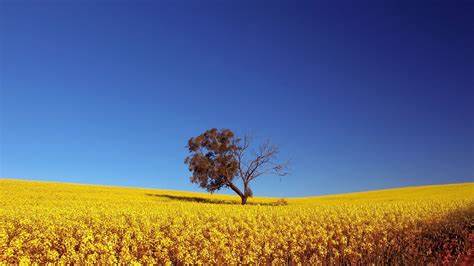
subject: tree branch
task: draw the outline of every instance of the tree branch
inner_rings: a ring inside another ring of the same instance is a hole
[[[245,196],[238,187],[233,184],[232,182],[228,182],[227,185],[237,194],[241,197],[245,197]]]

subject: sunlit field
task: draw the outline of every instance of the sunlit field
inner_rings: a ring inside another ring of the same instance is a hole
[[[11,263],[110,263],[177,264],[189,263],[228,264],[368,264],[398,264],[453,263],[461,261],[469,247],[469,235],[474,231],[474,183],[417,187],[316,197],[286,199],[287,205],[275,198],[251,198],[248,206],[240,206],[240,199],[233,196],[146,189],[84,185],[0,179],[0,263]]]

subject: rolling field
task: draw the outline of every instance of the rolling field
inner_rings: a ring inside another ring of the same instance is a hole
[[[200,264],[295,264],[403,264],[452,263],[459,262],[469,248],[469,237],[473,238],[474,220],[474,183],[415,187],[316,197],[286,199],[288,205],[278,205],[276,198],[252,198],[247,206],[239,206],[240,198],[224,195],[132,188],[113,187],[0,179],[0,264],[19,263],[85,263]]]

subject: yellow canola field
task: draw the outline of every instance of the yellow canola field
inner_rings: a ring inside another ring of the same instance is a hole
[[[272,205],[279,199],[269,198],[253,198],[248,206],[239,206],[239,199],[233,196],[159,190],[40,182],[0,179],[0,264],[23,263],[177,264],[306,264],[316,265],[339,264],[421,264],[446,262],[453,263],[462,259],[469,247],[469,235],[473,236],[474,220],[474,183],[416,187],[315,197],[287,199],[289,205],[281,206]]]

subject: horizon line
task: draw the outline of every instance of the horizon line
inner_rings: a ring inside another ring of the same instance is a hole
[[[177,192],[181,192],[199,194],[215,195],[224,196],[238,196],[233,194],[213,193],[202,191],[181,190],[173,189],[160,188],[135,186],[117,185],[98,183],[85,183],[62,181],[57,181],[40,179],[36,179],[20,177],[0,177],[0,181],[4,180],[8,180],[28,182],[49,183],[55,183],[75,185],[90,186],[104,187],[117,188],[132,189],[153,190],[157,190]],[[474,181],[468,182],[440,183],[435,183],[420,185],[412,185],[393,187],[389,187],[377,189],[352,191],[339,193],[325,194],[317,194],[306,196],[287,197],[269,196],[262,195],[260,196],[255,196],[252,198],[275,198],[300,199],[317,197],[332,196],[349,194],[373,192],[390,190],[410,188],[425,187],[451,185],[474,184]]]

